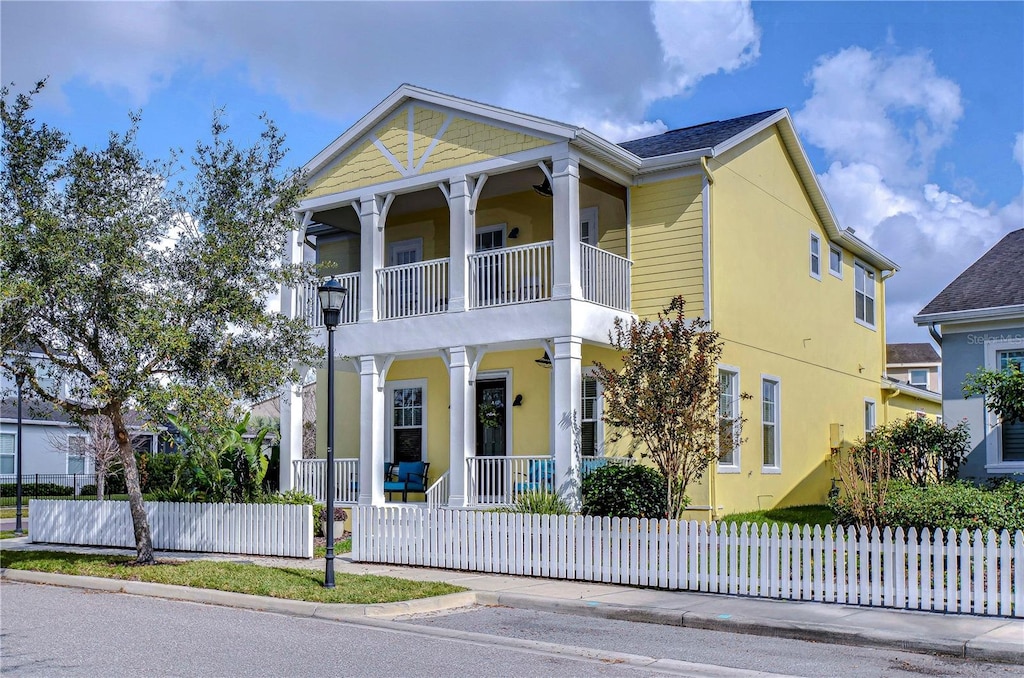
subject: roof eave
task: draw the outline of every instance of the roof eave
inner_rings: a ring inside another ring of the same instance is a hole
[[[958,323],[982,320],[1006,320],[1024,319],[1024,304],[978,309],[968,309],[946,312],[922,314],[915,315],[913,319],[917,325],[929,325],[935,323]]]
[[[938,404],[942,405],[942,396],[940,394],[905,383],[892,381],[883,379],[882,384],[882,389],[888,391],[896,391]]]

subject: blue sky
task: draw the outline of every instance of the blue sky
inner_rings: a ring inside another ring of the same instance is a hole
[[[889,341],[927,340],[909,318],[956,275],[1008,231],[1024,227],[1024,2],[890,2],[458,3],[249,3],[5,2],[0,5],[0,77],[20,89],[42,76],[51,78],[35,114],[70,131],[78,144],[100,144],[110,129],[124,129],[129,109],[143,111],[141,142],[149,154],[164,156],[169,148],[191,148],[206,132],[212,112],[221,106],[240,138],[256,134],[258,114],[266,110],[288,136],[293,166],[303,164],[403,81],[584,126],[615,141],[782,106],[792,111],[807,151],[840,221],[900,263],[903,270],[889,282]]]

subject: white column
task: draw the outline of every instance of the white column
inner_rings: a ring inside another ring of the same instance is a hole
[[[472,362],[465,346],[452,348],[450,352],[449,372],[450,380],[450,452],[449,475],[450,493],[449,506],[466,506],[468,494],[467,458],[473,456],[475,448],[476,421],[474,417],[475,392],[470,380]]]
[[[475,217],[470,211],[471,193],[468,178],[464,176],[451,178],[449,194],[450,222],[449,301],[448,312],[459,312],[467,310],[469,290],[468,257],[475,249]]]
[[[384,501],[383,483],[384,479],[384,440],[385,406],[383,390],[378,388],[380,373],[380,366],[375,356],[362,356],[360,360],[360,441],[359,490],[358,503],[363,504],[382,505]]]
[[[557,491],[575,511],[580,506],[580,452],[579,448],[581,384],[582,343],[580,337],[571,336],[554,338],[553,379],[554,418],[552,422],[555,444],[554,453]]]
[[[279,459],[279,485],[282,492],[293,488],[293,461],[302,459],[302,393],[301,384],[287,384],[281,396],[280,411],[280,431],[281,435]],[[303,306],[300,295],[305,294],[305,287],[292,287],[282,284],[280,298],[281,312],[286,318],[293,319],[300,313]],[[291,230],[286,234],[282,256],[283,264],[288,265],[301,263],[303,259],[303,243],[298,230]]]
[[[553,250],[554,264],[552,298],[582,298],[579,208],[579,169],[578,160],[572,156],[555,159],[553,163],[553,221],[554,241]]]
[[[380,220],[380,210],[375,196],[367,195],[360,199],[361,242],[360,263],[360,303],[359,322],[373,322],[377,316],[377,290],[376,273],[383,265],[383,225]]]

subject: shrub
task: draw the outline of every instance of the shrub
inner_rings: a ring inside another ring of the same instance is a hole
[[[501,512],[552,515],[567,515],[571,513],[569,506],[560,496],[552,492],[542,491],[533,491],[518,495],[512,506],[500,509]]]
[[[667,482],[664,476],[654,468],[642,465],[609,464],[595,469],[584,477],[582,485],[583,513],[589,515],[664,519],[668,515]],[[688,504],[688,499],[684,499],[684,506]]]
[[[69,486],[51,483],[22,483],[22,493],[23,497],[53,497],[74,496],[74,488]],[[15,497],[17,493],[17,487],[16,483],[5,483],[0,485],[0,496],[5,497]]]
[[[79,496],[96,496],[97,492],[97,485],[93,484],[82,485],[79,492]]]
[[[963,421],[953,428],[924,417],[909,417],[905,419],[878,426],[870,435],[868,441],[871,445],[890,457],[893,477],[920,486],[935,482],[952,481],[957,478],[958,472],[969,451],[970,435],[967,423]]]
[[[140,460],[144,460],[140,465],[146,468],[146,476],[142,485],[142,493],[151,493],[170,489],[174,483],[175,475],[184,458],[177,454],[139,454]]]
[[[296,504],[308,504],[313,506],[313,516],[314,536],[321,537],[325,536],[325,525],[324,516],[327,507],[323,504],[318,504],[314,496],[296,489],[292,489],[282,493],[267,495],[261,500],[265,503]],[[336,516],[340,508],[335,509]]]
[[[984,532],[991,530],[1024,530],[1024,483],[1004,482],[990,488],[979,487],[965,481],[919,487],[903,482],[893,482],[881,512],[881,523],[894,527],[898,526],[949,530],[980,529]]]

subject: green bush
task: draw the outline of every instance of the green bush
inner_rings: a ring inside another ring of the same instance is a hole
[[[145,467],[145,474],[143,479],[142,488],[143,493],[150,493],[169,489],[173,486],[176,473],[184,458],[177,454],[142,454],[138,455],[140,470]]]
[[[95,496],[97,493],[97,486],[94,484],[89,484],[81,486],[79,493],[80,496]]]
[[[959,467],[964,463],[970,447],[970,433],[966,420],[953,427],[924,417],[912,416],[876,427],[868,436],[867,445],[890,457],[892,477],[920,486],[936,482],[957,480]]]
[[[23,497],[61,497],[74,495],[74,487],[51,483],[22,483],[22,493]],[[5,483],[0,485],[0,497],[15,497],[17,493],[17,487],[16,483]]]
[[[642,465],[608,464],[595,469],[584,477],[582,485],[583,513],[588,515],[647,518],[665,518],[668,512],[667,491],[667,482],[664,476],[654,468]],[[684,503],[688,505],[688,499],[684,499]]]
[[[990,530],[1024,530],[1024,484],[1008,482],[993,488],[978,487],[964,480],[946,484],[918,487],[903,483],[894,483],[888,494],[882,510],[882,518],[886,525],[949,530],[980,529],[984,532]]]
[[[308,504],[313,506],[313,516],[314,536],[321,537],[325,536],[324,531],[324,515],[327,507],[323,504],[318,504],[314,496],[296,489],[292,489],[282,493],[272,494],[267,495],[262,499],[263,503],[296,504]],[[336,513],[340,509],[336,508]]]
[[[552,492],[542,491],[533,491],[518,495],[512,506],[500,509],[501,512],[552,515],[567,515],[571,513],[569,506],[560,496]]]

